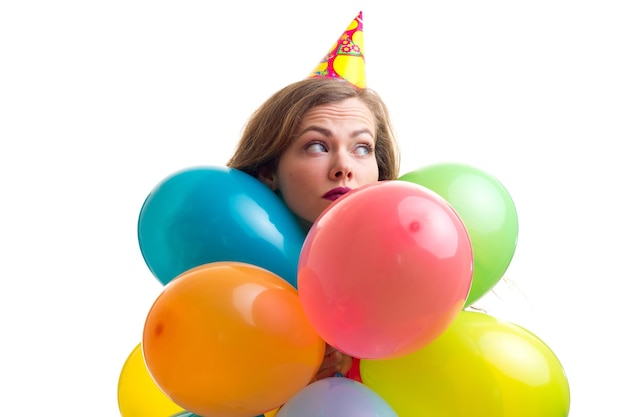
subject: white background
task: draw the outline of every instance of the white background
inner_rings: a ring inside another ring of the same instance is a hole
[[[626,137],[626,15],[619,1],[442,1],[438,2],[354,1],[277,2],[273,1],[4,1],[0,6],[0,282],[0,352],[1,414],[117,416],[117,382],[122,365],[140,339],[146,313],[162,287],[145,266],[137,242],[136,225],[141,204],[154,185],[176,170],[197,165],[224,165],[249,114],[276,89],[307,76],[358,12],[363,11],[368,84],[382,95],[390,107],[402,149],[402,173],[436,162],[465,162],[492,174],[505,185],[517,205],[520,229],[516,253],[505,277],[513,284],[499,283],[495,292],[479,302],[491,315],[520,324],[540,337],[561,360],[571,385],[571,417],[618,415],[623,411],[625,360],[623,297],[626,259],[623,142]]]

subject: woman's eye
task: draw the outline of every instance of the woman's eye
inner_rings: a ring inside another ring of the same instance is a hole
[[[319,142],[310,142],[312,143],[307,144],[306,149],[307,152],[315,153],[322,152],[326,152],[327,150],[326,146],[323,143]]]
[[[360,156],[367,156],[371,154],[373,150],[373,146],[369,144],[360,144],[355,148],[355,153]]]

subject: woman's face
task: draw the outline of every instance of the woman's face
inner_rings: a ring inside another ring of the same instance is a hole
[[[278,190],[286,204],[299,218],[312,223],[335,200],[350,190],[378,181],[378,167],[374,151],[376,126],[375,119],[368,107],[359,98],[350,98],[342,101],[318,106],[307,111],[302,119],[297,136],[282,155],[278,163],[276,172],[263,174],[260,179],[270,186],[273,190]]]

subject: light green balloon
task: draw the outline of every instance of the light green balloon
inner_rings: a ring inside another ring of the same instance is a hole
[[[500,281],[510,264],[516,248],[518,235],[518,218],[516,209],[510,194],[500,181],[493,176],[477,168],[465,164],[455,163],[440,163],[413,170],[399,177],[398,180],[408,181],[425,187],[435,192],[445,199],[457,212],[465,225],[471,242],[474,260],[474,268],[471,288],[464,307],[469,306],[482,297]]]

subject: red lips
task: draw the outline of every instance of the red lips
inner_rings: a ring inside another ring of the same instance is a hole
[[[333,201],[337,200],[339,198],[350,191],[351,191],[351,188],[347,187],[337,187],[330,190],[326,193],[323,196],[323,198]]]

